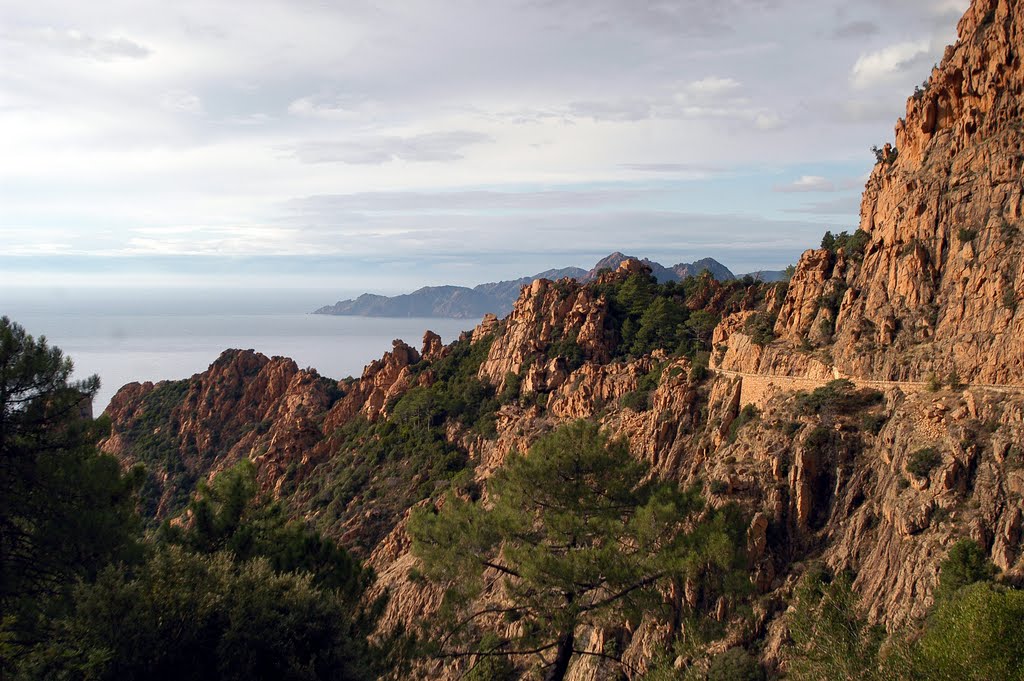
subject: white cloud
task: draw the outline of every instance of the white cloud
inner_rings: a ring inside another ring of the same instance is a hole
[[[850,77],[852,85],[859,89],[865,89],[897,78],[913,67],[921,66],[932,51],[930,40],[924,40],[898,43],[877,51],[861,55],[854,65]]]
[[[172,113],[176,113],[199,114],[203,112],[203,105],[201,99],[195,94],[190,92],[177,90],[163,93],[159,99],[160,107],[165,110]]]
[[[52,50],[73,56],[101,61],[109,61],[117,59],[142,59],[152,54],[150,49],[134,41],[122,36],[98,37],[76,29],[59,29],[49,26],[41,28],[0,34],[0,38],[28,45],[36,44]]]
[[[488,135],[472,131],[450,131],[429,133],[403,137],[397,136],[367,136],[344,141],[312,141],[298,146],[295,151],[296,156],[305,163],[335,163],[376,165],[396,161],[425,162],[444,162],[457,161],[464,158],[468,147],[492,141]]]
[[[710,76],[693,82],[688,85],[687,90],[694,93],[711,96],[717,96],[726,93],[733,92],[741,87],[741,83],[734,79]]]
[[[775,186],[773,191],[785,193],[812,192],[832,192],[837,190],[836,184],[822,176],[804,175],[793,182],[788,184]]]

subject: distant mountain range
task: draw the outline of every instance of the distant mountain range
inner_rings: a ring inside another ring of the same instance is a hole
[[[488,313],[504,316],[510,311],[522,288],[538,279],[556,280],[570,277],[584,283],[594,279],[602,269],[615,269],[624,261],[634,257],[616,252],[599,261],[590,271],[575,267],[548,270],[535,275],[512,280],[480,284],[472,288],[459,286],[437,286],[421,288],[411,293],[391,297],[366,293],[354,299],[345,300],[317,309],[313,314],[347,316],[388,317],[432,317],[477,319]],[[719,281],[737,278],[730,270],[714,259],[707,258],[691,263],[682,263],[667,267],[645,258],[641,261],[648,265],[659,282],[677,281],[697,275],[706,270]],[[765,281],[775,281],[783,278],[783,271],[771,271],[751,275]]]

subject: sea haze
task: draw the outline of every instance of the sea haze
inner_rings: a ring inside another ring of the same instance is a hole
[[[288,356],[301,367],[312,367],[322,375],[334,378],[359,375],[367,364],[389,350],[394,339],[401,339],[418,348],[425,330],[434,330],[448,343],[476,324],[474,320],[442,319],[338,317],[307,314],[317,300],[323,300],[324,291],[142,291],[104,290],[78,291],[25,289],[0,293],[0,314],[9,316],[34,336],[45,335],[50,343],[61,348],[74,361],[76,378],[98,374],[102,385],[93,407],[98,414],[125,383],[186,378],[205,369],[227,348],[253,349],[268,356]]]

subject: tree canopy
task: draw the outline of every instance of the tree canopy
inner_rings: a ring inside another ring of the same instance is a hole
[[[76,577],[92,578],[108,561],[138,556],[135,492],[140,481],[139,475],[123,475],[116,460],[99,452],[96,445],[108,427],[105,421],[91,419],[89,405],[100,385],[96,376],[72,382],[73,363],[57,348],[50,347],[44,337],[36,339],[5,316],[0,319],[0,619],[5,619],[10,635],[19,640],[32,637],[33,623],[48,598],[66,591]]]
[[[703,602],[717,601],[717,594],[735,587],[728,576],[742,564],[743,526],[733,509],[709,511],[696,490],[682,491],[675,485],[651,480],[646,466],[632,457],[624,440],[610,442],[595,424],[580,420],[539,439],[526,456],[514,454],[489,482],[487,500],[474,502],[450,494],[439,510],[424,508],[413,514],[410,524],[414,552],[422,561],[426,575],[447,585],[444,632],[437,642],[438,656],[471,658],[478,663],[497,656],[539,655],[547,679],[563,679],[574,655],[592,655],[576,639],[583,625],[599,626],[624,617],[636,621],[644,612],[659,612],[678,621],[682,600],[667,603],[662,588],[677,594],[687,577],[703,585]]]

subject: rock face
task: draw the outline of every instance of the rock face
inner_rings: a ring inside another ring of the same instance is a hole
[[[959,41],[947,51],[923,91],[908,100],[906,117],[896,124],[896,161],[879,163],[872,172],[863,197],[860,228],[871,236],[860,263],[845,262],[821,251],[805,253],[794,277],[775,330],[794,343],[814,332],[826,286],[842,289],[831,356],[843,374],[887,379],[924,380],[930,372],[943,377],[955,372],[964,382],[1024,384],[1024,312],[1019,304],[1024,291],[1024,196],[1022,192],[1024,71],[1019,57],[1024,46],[1024,13],[1019,2],[1007,0],[975,0],[959,24]]]
[[[925,93],[908,101],[907,118],[896,127],[898,154],[875,167],[865,191],[861,227],[870,236],[863,251],[807,251],[787,288],[731,287],[706,280],[685,301],[689,309],[724,315],[712,337],[711,374],[660,351],[634,358],[617,351],[620,335],[606,286],[651,268],[626,258],[592,284],[541,279],[524,288],[507,319],[488,314],[474,332],[448,348],[428,332],[420,352],[399,341],[358,380],[339,384],[300,370],[289,360],[229,350],[205,373],[175,384],[133,384],[121,389],[109,408],[114,430],[104,446],[129,464],[154,443],[175,454],[157,468],[158,517],[181,505],[181,489],[244,456],[256,461],[263,486],[288,500],[304,494],[286,487],[296,478],[328,489],[354,477],[316,477],[327,471],[362,471],[364,488],[382,481],[384,452],[367,464],[360,451],[339,449],[339,433],[357,423],[392,425],[403,414],[395,399],[418,388],[439,387],[450,359],[478,355],[470,376],[481,400],[495,400],[490,432],[450,418],[442,423],[445,444],[467,455],[475,485],[486,481],[512,451],[524,451],[543,434],[577,418],[597,419],[610,434],[627,438],[635,455],[651,463],[654,473],[685,486],[702,483],[711,506],[736,502],[750,518],[746,541],[758,606],[755,624],[730,622],[726,602],[717,609],[730,630],[721,645],[761,641],[765,663],[784,671],[785,608],[796,581],[812,560],[856,572],[855,586],[871,619],[892,628],[924,614],[931,603],[940,563],[956,540],[972,537],[1011,578],[1024,578],[1024,389],[1024,323],[1015,303],[1024,289],[1024,196],[1022,192],[1024,2],[975,0],[960,24],[960,42],[948,50]],[[379,577],[374,594],[390,593],[381,627],[412,626],[441,607],[438,588],[409,577],[416,564],[405,528],[408,511],[440,483],[401,508],[355,493],[332,518],[315,504],[300,507],[346,543],[360,547]],[[647,664],[663,633],[651,618],[624,632],[615,622],[580,639],[597,652],[615,631],[632,677]],[[928,392],[886,384],[878,394],[829,383],[839,377],[920,381],[953,373],[972,385]],[[610,666],[585,658],[574,663],[572,679],[613,678]],[[456,678],[463,669],[433,666],[422,678]],[[437,483],[416,470],[407,472],[417,484]],[[813,398],[795,393],[829,386]],[[758,384],[758,400],[743,397]]]

